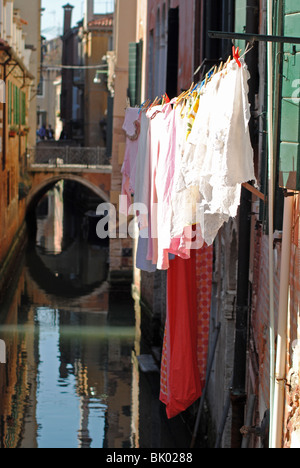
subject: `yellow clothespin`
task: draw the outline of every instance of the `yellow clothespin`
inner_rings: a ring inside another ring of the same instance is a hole
[[[149,109],[149,110],[160,102],[159,101],[158,95],[150,106]]]
[[[228,70],[227,69],[228,66],[231,61],[231,56],[229,56],[226,63],[223,68],[223,71],[225,71],[225,75],[227,75]]]
[[[151,102],[149,99],[144,103],[144,104],[141,109],[142,111],[146,110]]]
[[[178,104],[190,94],[194,87],[194,82],[193,82],[190,87],[189,90],[183,92],[178,96],[174,107],[176,108]]]

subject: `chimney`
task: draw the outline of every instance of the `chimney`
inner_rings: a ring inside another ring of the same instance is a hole
[[[93,20],[94,12],[94,0],[85,0],[85,8],[84,25],[85,29],[87,29],[89,22]]]
[[[65,4],[67,5],[63,6],[64,12],[64,34],[66,34],[71,28],[72,14],[73,6],[69,4]]]

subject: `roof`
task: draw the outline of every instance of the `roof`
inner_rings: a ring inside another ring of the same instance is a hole
[[[89,22],[88,25],[90,27],[103,27],[112,28],[113,26],[114,13],[110,14],[102,15],[95,15],[94,19]]]

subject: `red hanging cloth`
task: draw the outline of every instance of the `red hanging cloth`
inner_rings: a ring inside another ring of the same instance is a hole
[[[172,418],[184,411],[200,398],[205,382],[207,360],[212,280],[212,247],[205,246],[200,250],[191,250],[191,257],[188,261],[177,257],[170,262],[170,267],[168,271],[167,294],[167,313],[161,369],[161,383],[160,400],[165,404],[168,418]]]

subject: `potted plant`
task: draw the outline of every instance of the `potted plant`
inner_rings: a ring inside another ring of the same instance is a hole
[[[30,127],[26,126],[23,128],[23,130],[24,134],[28,134],[30,130]]]
[[[17,135],[18,131],[18,127],[16,126],[10,126],[9,131],[9,137],[13,138],[14,137]]]

